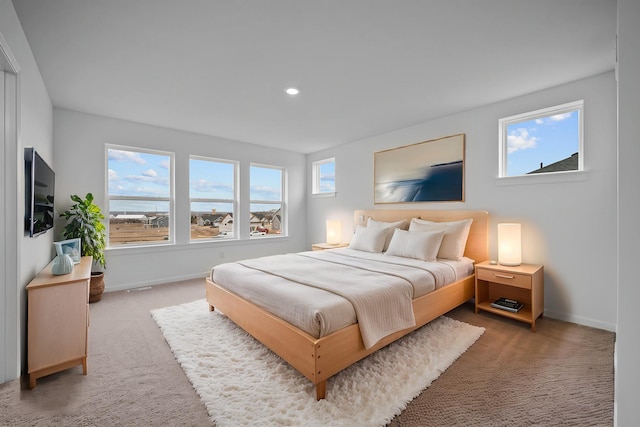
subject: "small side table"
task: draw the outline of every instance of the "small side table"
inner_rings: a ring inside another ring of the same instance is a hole
[[[535,323],[538,317],[543,316],[544,306],[544,274],[542,265],[524,264],[514,267],[504,266],[499,264],[493,265],[486,261],[475,265],[475,313],[483,310],[530,324],[532,333],[536,331]],[[494,307],[490,304],[501,297],[513,299],[523,303],[524,307],[516,313]]]
[[[313,251],[317,251],[331,249],[341,248],[349,246],[349,243],[330,244],[328,243],[316,243],[312,245],[312,249]]]

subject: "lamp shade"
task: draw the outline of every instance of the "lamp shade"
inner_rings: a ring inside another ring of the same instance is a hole
[[[342,226],[341,221],[337,220],[326,220],[326,243],[334,245],[340,244],[342,231],[341,232]]]
[[[522,261],[521,256],[521,224],[517,223],[500,223],[498,226],[498,261],[501,265],[510,266],[516,266],[520,265]]]

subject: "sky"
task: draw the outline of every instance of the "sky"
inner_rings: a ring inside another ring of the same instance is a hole
[[[320,180],[319,178],[320,191],[321,193],[328,192],[335,192],[335,162],[328,162],[320,165]]]
[[[125,196],[170,198],[171,160],[169,155],[128,151],[109,148],[108,156],[109,196]],[[233,200],[234,163],[230,162],[213,161],[191,158],[189,162],[190,178],[190,198]],[[250,175],[250,196],[252,200],[265,201],[282,201],[282,189],[283,169],[251,166]],[[148,201],[128,201],[116,200],[110,202],[110,211],[145,212],[160,212],[165,213],[169,211],[169,202],[160,200]],[[226,212],[232,210],[232,203],[208,202],[192,204],[192,209],[201,212],[210,212],[212,208]],[[264,204],[252,204],[251,210],[268,210],[280,207],[280,205]]]
[[[579,151],[579,116],[577,111],[569,112],[511,124],[507,128],[508,139],[507,168],[507,176],[515,176],[522,175],[540,168],[541,163],[545,166],[566,158]]]

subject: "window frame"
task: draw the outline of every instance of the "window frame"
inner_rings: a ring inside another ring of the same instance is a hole
[[[175,179],[175,153],[167,151],[139,147],[127,146],[112,144],[105,144],[105,168],[106,178],[105,183],[106,207],[106,230],[107,242],[105,250],[118,250],[134,248],[141,248],[176,245],[176,238]],[[116,150],[165,156],[169,157],[169,197],[153,197],[123,196],[111,196],[109,192],[109,150]],[[130,244],[112,245],[110,239],[110,226],[111,208],[110,203],[112,200],[135,201],[148,201],[169,202],[169,235],[168,240],[157,242],[137,242]]]
[[[257,236],[249,235],[249,239],[258,239],[284,237],[288,236],[288,213],[286,208],[287,206],[287,170],[285,167],[251,162],[249,165],[249,195],[248,206],[249,214],[252,214],[251,206],[254,204],[267,204],[280,205],[280,210],[282,214],[281,233],[276,235],[274,234],[269,234]],[[251,188],[252,184],[251,179],[251,171],[252,167],[281,170],[280,192],[281,196],[280,201],[268,200],[259,200],[251,198]],[[249,222],[249,227],[251,226]]]
[[[556,176],[564,174],[579,174],[584,173],[584,99],[572,102],[544,108],[511,116],[499,119],[498,124],[499,142],[498,179],[521,179],[524,177],[528,180],[535,177],[548,176]],[[552,172],[545,172],[534,174],[515,175],[511,176],[507,175],[508,163],[508,130],[509,125],[565,113],[578,111],[578,169]]]
[[[233,207],[233,237],[221,238],[222,239],[210,238],[192,239],[190,230],[189,233],[189,243],[216,242],[238,240],[239,236],[238,222],[237,219],[240,205],[239,188],[239,175],[240,165],[238,161],[195,155],[189,155],[189,209],[190,213],[189,218],[189,231],[190,229],[191,209],[191,205],[193,202],[216,203],[230,203]],[[234,168],[233,175],[233,200],[209,198],[192,198],[190,193],[191,191],[191,165],[190,163],[192,159],[217,163],[231,164]]]
[[[320,197],[328,197],[335,196],[336,192],[336,187],[335,176],[334,179],[334,187],[333,191],[321,191],[321,167],[329,163],[334,163],[334,172],[335,174],[336,164],[335,157],[329,158],[312,162],[312,195]]]

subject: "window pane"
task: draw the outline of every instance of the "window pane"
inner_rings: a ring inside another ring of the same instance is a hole
[[[250,171],[250,200],[273,201],[282,201],[282,184],[283,172],[281,169],[251,166]]]
[[[234,200],[235,196],[234,183],[234,169],[235,165],[232,163],[219,162],[199,159],[190,159],[189,167],[190,177],[190,198],[221,199]]]
[[[328,192],[335,192],[335,162],[328,162],[320,165],[319,170],[319,189],[321,193]]]
[[[164,155],[114,149],[108,149],[108,196],[162,197],[171,198],[170,179],[170,156]]]
[[[580,140],[580,110],[575,110],[511,123],[506,126],[507,142],[506,176],[514,176],[575,170],[579,170]]]
[[[172,157],[171,153],[150,152],[107,147],[107,172],[109,208],[109,230],[108,243],[109,247],[134,244],[162,244],[172,242],[171,221],[172,198],[173,194],[172,189],[171,169]]]
[[[283,221],[281,204],[262,204],[250,203],[250,233],[251,237],[258,237],[278,235],[282,234],[282,227]]]
[[[233,203],[191,202],[191,223],[190,228],[191,239],[216,239],[233,238],[234,225]]]
[[[110,200],[109,205],[109,246],[132,244],[159,243],[168,241],[170,237],[170,225],[169,202],[161,201],[115,200]]]

